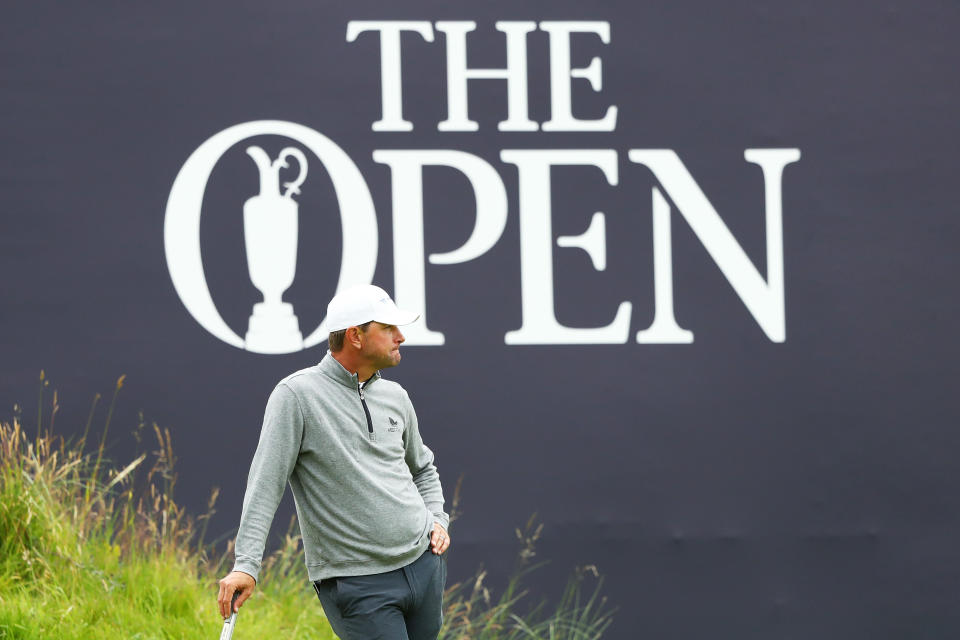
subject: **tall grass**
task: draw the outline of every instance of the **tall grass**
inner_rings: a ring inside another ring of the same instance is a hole
[[[222,622],[216,612],[216,580],[228,571],[232,562],[232,541],[222,550],[204,541],[218,491],[212,489],[206,513],[193,517],[174,501],[177,477],[170,433],[153,423],[148,429],[142,415],[134,433],[141,445],[156,446],[123,465],[113,465],[105,455],[107,434],[124,377],[117,380],[96,448],[87,445],[100,396],[96,396],[80,439],[66,439],[53,433],[59,406],[55,391],[45,420],[44,393],[50,382],[41,374],[36,428],[27,433],[20,414],[0,423],[0,639],[185,639],[218,637]],[[483,584],[485,575],[481,570],[472,581],[451,586],[447,591],[443,640],[511,638],[586,640],[601,637],[613,614],[599,594],[600,579],[589,596],[582,596],[582,581],[597,574],[592,568],[576,571],[556,606],[549,610],[544,602],[528,607],[522,579],[537,566],[530,562],[541,529],[531,520],[525,531],[517,531],[521,544],[517,570],[498,599]],[[295,521],[291,520],[279,548],[265,559],[257,590],[242,611],[234,638],[334,639],[306,576]],[[459,504],[459,484],[454,503]]]
[[[543,524],[536,524],[536,517],[532,516],[523,530],[517,529],[516,535],[521,545],[515,569],[502,594],[496,600],[484,584],[485,572],[480,570],[470,582],[452,585],[445,594],[445,621],[438,640],[592,640],[600,638],[612,621],[613,610],[608,606],[606,598],[600,596],[602,581],[595,566],[578,567],[568,582],[557,604],[552,609],[544,599],[532,606],[526,603],[528,593],[522,584],[523,578],[544,563],[533,563],[536,543],[542,532]],[[588,597],[582,593],[582,583],[589,577],[598,580]]]

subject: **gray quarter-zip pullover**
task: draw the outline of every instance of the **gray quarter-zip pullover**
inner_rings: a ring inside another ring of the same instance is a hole
[[[422,554],[429,544],[429,533],[435,521],[448,528],[449,517],[443,510],[444,499],[432,452],[423,444],[412,403],[401,385],[381,378],[379,372],[363,385],[328,352],[319,364],[288,376],[277,385],[268,401],[259,443],[250,468],[235,550],[236,558],[234,569],[258,577],[267,535],[287,481],[293,493],[303,542],[309,579],[382,573],[405,566]]]

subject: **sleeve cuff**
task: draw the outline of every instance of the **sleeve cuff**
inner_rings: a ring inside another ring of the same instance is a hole
[[[426,505],[428,509],[433,515],[435,521],[449,531],[449,515],[443,511],[443,507],[442,503],[433,503]]]
[[[237,560],[230,572],[237,571],[245,573],[251,576],[259,584],[259,566],[247,561]]]

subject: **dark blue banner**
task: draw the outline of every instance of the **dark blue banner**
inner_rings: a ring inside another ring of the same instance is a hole
[[[548,595],[575,565],[594,564],[606,578],[604,592],[619,608],[609,638],[948,638],[960,631],[955,595],[960,584],[957,371],[957,223],[953,175],[958,144],[957,7],[948,3],[571,3],[173,3],[101,6],[39,2],[8,8],[2,26],[2,280],[0,405],[31,409],[41,368],[59,390],[58,431],[82,432],[91,398],[126,373],[109,452],[120,461],[131,451],[138,410],[170,430],[178,460],[180,500],[200,514],[211,486],[223,487],[210,532],[232,536],[268,394],[284,375],[320,361],[326,350],[325,305],[337,291],[355,283],[377,283],[422,318],[405,330],[402,364],[383,373],[408,389],[449,498],[461,476],[463,516],[452,526],[451,580],[467,578],[483,563],[495,586],[514,564],[514,530],[536,512],[545,525],[537,556],[552,563],[531,577],[533,590]],[[273,525],[279,533],[294,509],[287,496]]]

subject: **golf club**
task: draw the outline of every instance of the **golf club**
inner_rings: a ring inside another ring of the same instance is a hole
[[[220,638],[220,640],[231,640],[235,626],[238,613],[235,609],[235,604],[240,594],[240,591],[235,591],[232,597],[230,607],[231,613],[230,617],[225,619]]]

